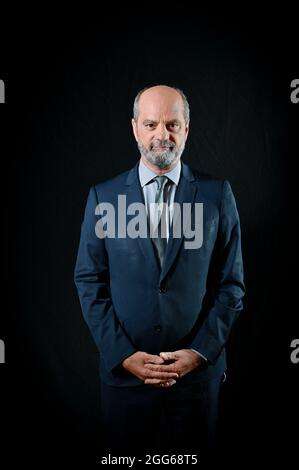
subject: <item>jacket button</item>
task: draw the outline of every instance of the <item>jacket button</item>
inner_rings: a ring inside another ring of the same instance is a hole
[[[157,325],[154,327],[155,331],[160,332],[162,329],[161,325]]]
[[[166,293],[167,290],[166,287],[162,286],[159,288],[159,293]]]

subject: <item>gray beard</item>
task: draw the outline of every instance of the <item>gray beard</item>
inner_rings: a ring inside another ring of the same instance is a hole
[[[141,142],[138,141],[138,147],[141,154],[145,157],[147,161],[156,166],[162,169],[169,167],[177,158],[181,156],[183,152],[185,147],[185,142],[180,147],[176,147],[170,148],[166,150],[160,151],[153,151],[143,146]]]

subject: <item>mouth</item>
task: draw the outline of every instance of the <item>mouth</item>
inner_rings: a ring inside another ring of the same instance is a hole
[[[164,146],[160,146],[158,147],[154,147],[153,150],[167,150],[172,148],[173,147]]]

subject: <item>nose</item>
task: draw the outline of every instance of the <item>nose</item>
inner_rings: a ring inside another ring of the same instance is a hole
[[[169,132],[164,124],[161,123],[157,128],[156,138],[162,141],[164,140],[168,140],[169,138]]]

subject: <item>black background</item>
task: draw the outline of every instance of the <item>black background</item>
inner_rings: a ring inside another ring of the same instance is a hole
[[[298,425],[297,386],[298,366],[290,363],[290,341],[299,336],[295,324],[298,313],[296,302],[297,181],[295,167],[298,131],[296,127],[299,106],[290,102],[290,82],[298,76],[298,55],[295,50],[296,25],[290,17],[250,19],[242,16],[236,21],[187,15],[166,16],[153,13],[146,15],[137,15],[128,22],[114,17],[100,17],[98,22],[81,25],[48,23],[17,25],[3,30],[0,75],[6,86],[6,104],[0,107],[1,126],[3,243],[3,288],[0,334],[6,345],[6,364],[1,366],[1,453],[11,461],[43,465],[48,462],[97,462],[101,453],[101,431],[99,427],[99,378],[97,374],[98,354],[82,318],[73,280],[73,273],[83,213],[89,186],[134,166],[139,155],[129,125],[136,92],[145,86],[163,83],[183,88],[189,100],[191,111],[190,134],[183,157],[187,164],[230,181],[237,200],[241,220],[247,293],[242,314],[230,337],[228,378],[223,388],[220,425],[223,461],[227,465],[251,463],[293,462],[295,451],[294,426]]]

